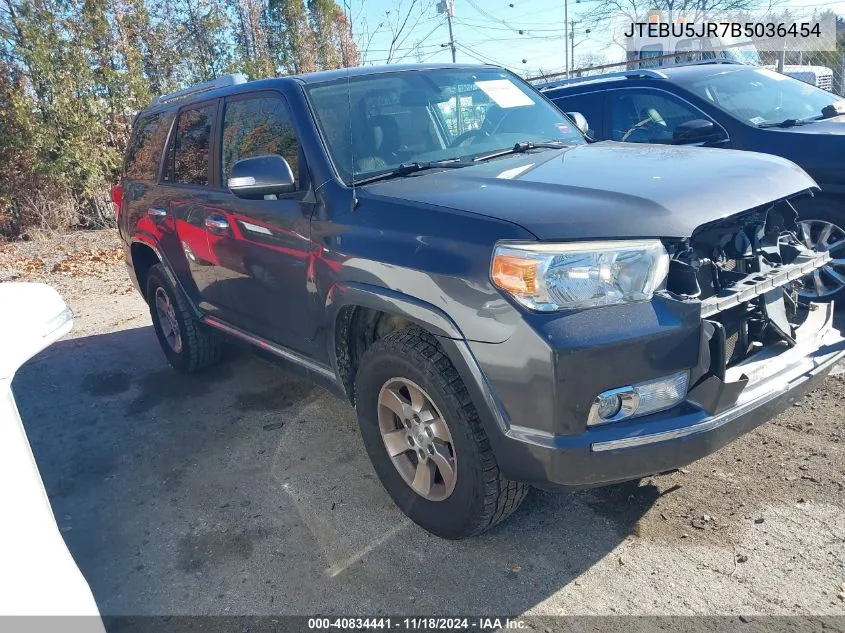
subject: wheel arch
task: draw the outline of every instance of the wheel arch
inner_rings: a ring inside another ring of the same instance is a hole
[[[383,335],[401,326],[415,324],[435,336],[440,346],[461,377],[474,403],[497,455],[510,425],[507,414],[497,401],[487,380],[457,324],[443,311],[433,305],[406,294],[369,284],[348,283],[336,285],[329,294],[326,307],[333,328],[329,346],[329,355],[336,373],[351,403],[355,404],[355,380],[358,364],[367,346],[376,340],[376,334]],[[356,345],[356,336],[366,334],[363,346]],[[378,332],[380,319],[388,319],[387,327]]]
[[[328,350],[337,376],[351,403],[356,406],[355,386],[357,369],[367,345],[356,347],[354,338],[362,332],[370,332],[372,338],[364,342],[371,344],[377,340],[372,334],[378,330],[379,319],[388,319],[388,326],[382,334],[389,333],[391,326],[416,325],[433,335],[442,351],[452,364],[465,386],[501,469],[506,476],[519,473],[526,462],[534,461],[528,443],[512,439],[509,415],[496,396],[462,332],[447,314],[435,306],[411,296],[387,289],[366,284],[349,283],[335,286],[330,293],[326,307],[333,329]]]
[[[159,250],[154,246],[144,241],[135,239],[130,243],[130,255],[133,273],[137,282],[137,287],[143,298],[147,300],[146,291],[147,293],[146,285],[147,277],[150,270],[156,264],[163,263]]]
[[[371,343],[390,332],[414,323],[440,339],[464,340],[463,334],[451,318],[439,308],[409,295],[381,287],[362,283],[336,284],[329,293],[326,305],[328,320],[332,325],[332,335],[329,339],[329,356],[351,402],[355,402],[354,385],[358,363],[362,354]]]

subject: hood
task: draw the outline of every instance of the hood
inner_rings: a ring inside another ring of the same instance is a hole
[[[816,187],[815,182],[797,165],[781,158],[765,154],[728,150],[604,142],[556,150],[547,150],[500,159],[465,168],[438,171],[375,183],[363,188],[371,194],[490,216],[520,225],[542,240],[653,237],[689,237],[698,226]]]

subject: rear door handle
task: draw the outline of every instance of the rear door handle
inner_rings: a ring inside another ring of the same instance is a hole
[[[167,216],[167,212],[165,209],[158,207],[150,207],[147,212],[149,216],[158,217],[163,217]]]
[[[206,218],[205,223],[206,228],[210,230],[220,232],[229,230],[229,225],[228,221],[224,218],[217,216],[210,216]]]

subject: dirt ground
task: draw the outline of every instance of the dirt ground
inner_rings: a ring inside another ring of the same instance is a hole
[[[379,485],[364,452],[351,406],[263,361],[242,355],[209,374],[187,378],[171,371],[158,347],[146,308],[129,283],[113,231],[101,231],[39,242],[0,245],[0,280],[40,280],[57,287],[77,315],[72,334],[27,364],[14,380],[15,395],[62,533],[104,614],[557,614],[845,615],[845,375],[837,375],[774,420],[714,454],[678,472],[629,484],[566,495],[534,491],[511,521],[478,538],[452,543],[429,536],[402,516]]]

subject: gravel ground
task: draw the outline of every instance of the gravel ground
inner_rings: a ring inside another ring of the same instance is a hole
[[[182,377],[168,368],[153,333],[145,304],[130,286],[111,230],[31,243],[0,245],[0,280],[42,280],[59,289],[77,315],[73,333],[23,367],[13,384],[19,407],[61,529],[104,614],[425,614],[429,613],[561,615],[570,614],[845,615],[845,432],[842,415],[845,375],[837,375],[773,421],[684,470],[635,483],[566,495],[534,491],[511,521],[478,538],[454,543],[433,538],[403,518],[380,486],[365,455],[352,409],[345,403],[265,362],[243,355],[201,377]]]

